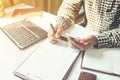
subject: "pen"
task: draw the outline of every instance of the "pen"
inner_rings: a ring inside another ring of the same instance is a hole
[[[55,35],[56,31],[52,24],[50,24],[52,30]]]
[[[50,24],[52,30],[55,35],[56,31],[52,24]],[[59,38],[64,41],[68,41],[66,37],[62,36]]]

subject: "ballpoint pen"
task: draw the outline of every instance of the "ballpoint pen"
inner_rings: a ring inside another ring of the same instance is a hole
[[[52,24],[50,24],[52,31],[55,35],[56,31]]]
[[[60,36],[60,39],[64,41],[68,41],[68,39],[64,36]],[[52,24],[50,24],[52,30],[55,35],[56,31]]]

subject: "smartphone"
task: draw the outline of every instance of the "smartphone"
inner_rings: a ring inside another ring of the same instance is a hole
[[[77,80],[96,80],[97,76],[96,75],[92,73],[84,72],[82,71],[80,74],[79,79]]]

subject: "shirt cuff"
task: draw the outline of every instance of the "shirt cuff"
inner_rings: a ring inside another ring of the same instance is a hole
[[[63,29],[67,29],[69,27],[73,24],[74,24],[74,22],[69,20],[69,19],[62,17],[58,16],[60,17],[56,17],[56,26],[59,26],[65,28]]]

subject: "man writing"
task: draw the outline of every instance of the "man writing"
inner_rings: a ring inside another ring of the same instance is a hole
[[[98,35],[90,35],[77,41],[74,38],[68,37],[68,42],[72,44],[72,47],[74,47],[80,50],[85,50],[92,46],[96,47],[97,48],[116,48],[120,47],[120,0],[63,0],[63,2],[60,7],[58,11],[58,13],[56,19],[56,26],[52,27],[54,28],[54,33],[51,27],[50,31],[48,33],[48,37],[51,43],[58,43],[61,36],[65,29],[66,29],[75,23],[75,21],[78,15],[82,5],[84,5],[84,9],[86,18],[85,23],[86,23],[85,28],[87,28],[99,33]]]

